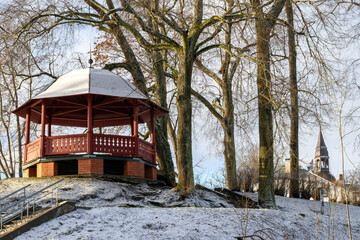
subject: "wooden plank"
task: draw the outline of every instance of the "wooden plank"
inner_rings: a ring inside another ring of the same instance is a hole
[[[87,137],[87,152],[88,154],[92,154],[93,152],[93,138],[92,140],[93,134],[93,120],[92,103],[92,95],[89,94],[87,97],[87,103],[88,101],[87,108],[87,126],[88,130]]]
[[[46,108],[45,103],[46,105],[45,99],[42,99],[41,106],[41,127],[40,144],[40,157],[43,157],[45,154],[45,135],[45,130],[46,112]]]
[[[65,110],[61,110],[53,111],[55,112],[51,115],[55,117],[56,117],[70,113],[71,113],[79,111],[86,109],[88,108],[86,107],[78,107],[77,109]]]

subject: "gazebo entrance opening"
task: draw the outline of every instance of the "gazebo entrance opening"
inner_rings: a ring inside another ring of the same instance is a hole
[[[26,177],[34,177],[81,174],[89,175],[100,174],[114,174],[145,177],[155,179],[156,173],[155,118],[168,112],[152,102],[134,86],[120,77],[106,70],[90,69],[76,70],[64,75],[58,79],[43,92],[30,100],[13,112],[18,115],[26,118],[26,128],[24,152],[24,169]],[[112,134],[94,133],[94,128],[112,127],[129,125],[131,129],[131,136],[126,136]],[[75,128],[86,128],[85,133],[53,136],[51,130],[53,125],[65,126]],[[150,127],[150,143],[139,137],[138,129],[139,123],[148,123]],[[30,142],[30,121],[41,124],[40,137],[34,141]]]
[[[78,161],[76,160],[68,160],[66,161],[58,161],[58,175],[73,175],[78,174]]]
[[[104,160],[104,174],[115,175],[124,175],[124,165],[125,165],[123,161],[109,160]]]

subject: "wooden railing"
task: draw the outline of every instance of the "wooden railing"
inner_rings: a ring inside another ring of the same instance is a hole
[[[25,144],[26,151],[25,149],[26,157],[26,162],[29,162],[39,157],[40,157],[40,139],[38,139],[26,145]]]
[[[109,153],[116,156],[133,156],[134,152],[134,141],[133,137],[127,136],[110,135],[100,134],[93,134],[93,148],[94,152],[105,153]]]
[[[62,155],[66,154],[86,152],[87,148],[87,139],[86,134],[76,134],[74,135],[56,136],[46,137],[45,140],[45,155]]]
[[[104,153],[116,156],[139,157],[150,162],[154,162],[154,145],[143,140],[128,136],[109,135],[103,134],[93,134],[91,142],[94,153]],[[45,156],[60,155],[79,153],[86,153],[88,145],[87,134],[76,134],[74,135],[69,135],[45,137],[44,145],[45,151]],[[41,156],[40,151],[40,139],[37,140],[26,145],[26,162],[29,162]]]
[[[150,143],[144,140],[140,139],[139,140],[139,157],[151,162],[153,162],[154,148],[153,144]]]

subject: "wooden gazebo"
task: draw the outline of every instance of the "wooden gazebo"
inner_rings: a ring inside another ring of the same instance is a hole
[[[90,68],[72,71],[60,77],[45,90],[12,112],[26,119],[26,127],[23,168],[25,177],[36,177],[80,174],[78,175],[112,174],[142,177],[156,179],[155,119],[168,112],[154,103],[131,83],[109,71]],[[93,128],[119,126],[122,125],[131,125],[131,136],[125,136],[94,133]],[[57,125],[78,128],[86,128],[83,134],[52,136],[51,125]],[[138,136],[138,123],[151,122],[151,142],[145,141]],[[40,137],[34,141],[30,142],[30,121],[41,125]]]

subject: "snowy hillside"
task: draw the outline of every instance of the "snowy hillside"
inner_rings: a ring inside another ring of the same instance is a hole
[[[61,183],[60,190],[61,198],[76,201],[77,210],[41,225],[16,238],[17,240],[22,239],[234,239],[238,237],[252,235],[255,240],[260,236],[265,239],[349,239],[345,204],[325,204],[326,210],[324,215],[317,213],[320,206],[319,202],[281,197],[275,197],[279,210],[253,209],[245,209],[235,208],[224,199],[212,193],[198,189],[189,198],[184,199],[169,187],[149,186],[145,184],[130,184],[104,181],[93,179],[74,179],[67,179]],[[35,180],[14,179],[0,181],[0,196],[31,182],[31,191],[54,181],[54,179],[39,179]],[[353,239],[360,239],[360,207],[350,206],[351,220]],[[249,194],[250,197],[256,200],[256,194]]]

